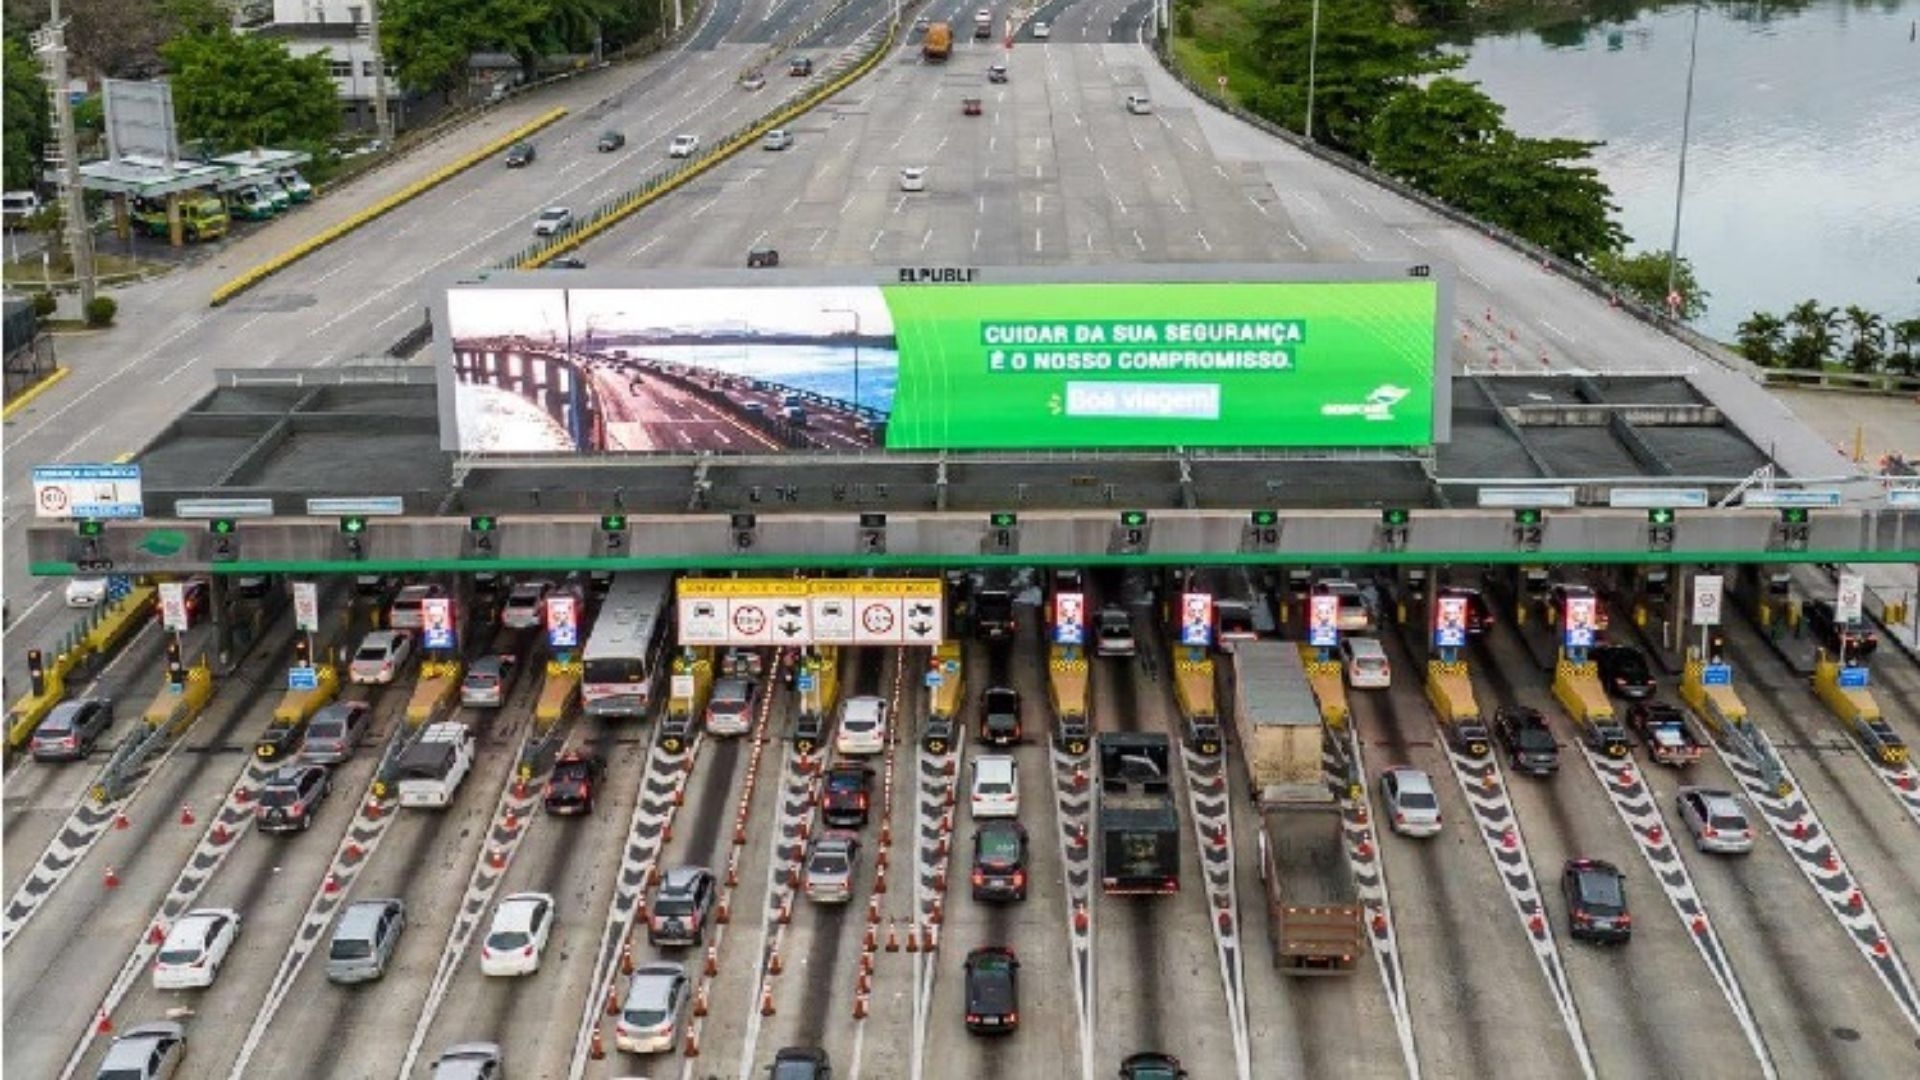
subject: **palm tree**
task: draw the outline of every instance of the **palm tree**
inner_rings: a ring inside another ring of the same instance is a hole
[[[1781,362],[1782,337],[1785,327],[1783,320],[1769,312],[1757,311],[1737,327],[1737,341],[1742,353],[1748,360],[1761,367],[1768,368],[1779,366]]]
[[[1784,354],[1787,367],[1799,370],[1818,370],[1832,357],[1837,345],[1838,310],[1832,307],[1822,308],[1816,300],[1810,299],[1802,302],[1790,310],[1784,321],[1793,329],[1792,337],[1786,342]]]
[[[1880,368],[1885,356],[1887,325],[1884,318],[1857,305],[1849,305],[1844,313],[1850,338],[1844,357],[1848,368],[1856,374],[1871,374]]]
[[[1894,346],[1887,356],[1886,361],[1889,371],[1908,376],[1920,376],[1920,318],[1909,318],[1890,324],[1890,336]]]

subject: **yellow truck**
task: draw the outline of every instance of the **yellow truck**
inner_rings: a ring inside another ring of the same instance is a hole
[[[922,43],[922,55],[925,62],[945,62],[951,54],[952,40],[952,26],[946,22],[933,22],[926,31]]]

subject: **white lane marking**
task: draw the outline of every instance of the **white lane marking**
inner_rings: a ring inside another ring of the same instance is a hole
[[[1364,202],[1351,192],[1343,189],[1339,192],[1343,198],[1354,206],[1371,215],[1377,216],[1377,212],[1368,204]]]
[[[163,385],[171,381],[204,359],[204,355],[196,355],[179,364],[166,375],[157,381]]]
[[[977,226],[973,233],[971,249],[977,251],[979,247],[981,236],[981,231]]]
[[[633,250],[629,256],[629,260],[636,260],[661,241],[662,237],[659,233],[651,237],[643,244]]]
[[[68,445],[56,455],[56,459],[63,459],[102,430],[104,422],[91,428]]]
[[[1138,229],[1132,229],[1132,235],[1138,249],[1143,251],[1147,248]]]
[[[1419,247],[1425,248],[1430,246],[1427,242],[1421,239],[1416,235],[1401,227],[1396,227],[1396,231],[1405,239]]]
[[[1263,216],[1270,216],[1270,212],[1263,203],[1250,194],[1245,197]]]
[[[750,249],[759,247],[762,241],[764,241],[768,235],[768,231],[763,229],[752,240],[749,245]]]
[[[1195,237],[1207,252],[1212,252],[1212,246],[1205,235],[1203,231],[1196,231]]]
[[[1462,274],[1484,289],[1492,291],[1488,283],[1470,270],[1462,266],[1460,269]]]
[[[824,240],[828,234],[828,230],[822,228],[809,247],[810,251],[816,250]]]
[[[1043,250],[1042,230],[1036,227],[1034,237],[1034,250],[1037,254]]]
[[[1129,213],[1127,206],[1117,193],[1110,192],[1110,197],[1116,206],[1120,214],[1125,215]]]
[[[902,194],[897,201],[892,211],[895,215],[901,213],[908,201],[906,196]]]
[[[1044,196],[1036,193],[1035,200],[1035,214],[1043,213],[1044,201]]]
[[[1176,195],[1170,195],[1171,200],[1180,212],[1185,213],[1191,213],[1191,209]]]
[[[1355,246],[1365,253],[1372,253],[1373,247],[1352,230],[1343,228],[1343,232],[1349,237]]]
[[[920,246],[923,251],[928,247],[934,234],[933,228],[929,228],[924,235]]]
[[[1563,339],[1569,342],[1575,342],[1574,338],[1543,317],[1537,320],[1540,324],[1551,332]]]
[[[783,212],[787,213],[791,213],[800,200],[801,196],[797,195],[786,204]]]
[[[843,216],[847,213],[856,197],[857,193],[850,193],[842,205],[839,213]]]
[[[872,252],[876,250],[885,234],[885,229],[877,230],[872,241],[869,246],[869,251]]]

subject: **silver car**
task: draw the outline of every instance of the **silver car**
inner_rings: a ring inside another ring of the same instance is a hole
[[[432,1080],[504,1080],[505,1074],[504,1052],[500,1044],[488,1042],[470,1042],[451,1045],[434,1060],[430,1076]]]
[[[618,1049],[632,1053],[656,1053],[672,1049],[676,1044],[680,1019],[689,995],[689,980],[683,965],[671,962],[658,962],[639,966],[630,979],[615,1031],[615,1043]]]
[[[63,761],[80,760],[92,752],[96,743],[110,728],[113,720],[113,702],[104,698],[86,698],[59,703],[35,728],[30,743],[30,754],[35,761]]]
[[[1738,798],[1729,791],[1698,787],[1684,787],[1679,790],[1676,800],[1679,812],[1700,851],[1723,854],[1747,854],[1753,848],[1753,829]]]
[[[406,925],[405,903],[397,898],[358,900],[348,905],[339,918],[330,942],[326,970],[327,980],[337,983],[358,983],[383,977]]]
[[[813,841],[806,864],[805,887],[808,898],[817,903],[843,903],[852,901],[859,843],[857,836],[850,831],[834,830],[822,834]]]
[[[359,742],[364,738],[372,719],[371,706],[365,702],[333,702],[317,712],[309,723],[301,755],[302,760],[316,764],[335,764],[349,760]]]
[[[349,665],[350,680],[356,684],[391,684],[412,655],[413,635],[406,630],[375,630],[367,634]]]
[[[535,629],[541,625],[546,597],[553,588],[553,583],[545,580],[535,580],[518,583],[514,586],[504,605],[501,620],[503,626],[509,629]]]
[[[462,682],[461,694],[462,704],[466,706],[496,708],[504,706],[509,691],[518,672],[518,659],[510,654],[483,656],[473,662]]]
[[[739,677],[726,677],[715,682],[707,708],[706,725],[709,732],[715,735],[744,735],[750,730],[755,699],[755,686],[751,680]]]
[[[186,1052],[187,1042],[184,1028],[180,1023],[167,1021],[143,1024],[129,1029],[114,1039],[104,1058],[96,1075],[97,1080],[168,1080],[176,1075]]]

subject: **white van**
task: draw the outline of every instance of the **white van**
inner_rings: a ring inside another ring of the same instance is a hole
[[[1391,670],[1390,663],[1379,641],[1369,637],[1343,637],[1340,642],[1340,650],[1349,685],[1355,689],[1388,689],[1391,684]]]
[[[41,211],[43,205],[37,194],[31,191],[13,191],[0,195],[0,206],[3,210],[5,228],[10,230],[24,227],[26,221]]]

